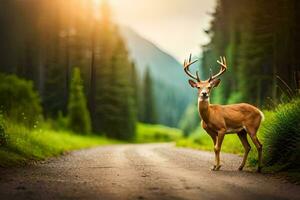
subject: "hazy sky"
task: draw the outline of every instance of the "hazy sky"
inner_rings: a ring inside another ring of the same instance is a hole
[[[208,28],[211,18],[209,14],[215,9],[215,0],[110,0],[116,20],[120,23],[129,26],[141,35],[148,39],[164,50],[172,55],[176,58],[181,61],[188,56],[189,52],[196,53],[200,51],[200,45],[208,42],[208,38],[203,31],[203,30]]]

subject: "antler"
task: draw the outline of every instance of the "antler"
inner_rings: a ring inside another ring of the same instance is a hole
[[[224,57],[220,57],[220,60],[222,61],[217,60],[217,64],[218,62],[221,66],[221,69],[220,70],[217,74],[212,76],[212,75],[210,76],[209,81],[210,81],[217,78],[223,74],[227,69],[227,66],[225,57],[223,56]]]
[[[200,81],[200,77],[199,79],[198,71],[196,71],[196,76],[195,76],[192,74],[191,73],[189,70],[189,67],[193,64],[199,60],[197,60],[191,61],[192,55],[191,53],[188,60],[185,59],[184,62],[183,66],[184,68],[185,73],[190,77],[198,81],[199,83]]]

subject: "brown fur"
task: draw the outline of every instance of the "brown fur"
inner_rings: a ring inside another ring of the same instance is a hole
[[[246,130],[252,130],[256,132],[260,125],[262,117],[258,109],[250,104],[243,103],[239,104],[225,105],[210,105],[208,101],[199,103],[199,112],[205,124],[211,129],[217,132],[224,130],[228,133],[227,130],[231,130],[242,129],[246,128]]]
[[[220,57],[220,61],[216,61],[221,65],[220,71],[214,76],[211,75],[209,79],[205,81],[201,81],[197,72],[195,77],[189,70],[190,65],[196,62],[191,60],[191,54],[189,59],[184,61],[184,70],[187,75],[197,81],[189,80],[191,87],[198,89],[198,107],[199,113],[202,119],[202,126],[211,137],[214,143],[215,159],[215,165],[213,166],[213,170],[219,170],[221,166],[220,163],[220,156],[221,146],[225,135],[229,133],[237,133],[245,150],[243,160],[238,170],[242,170],[246,162],[248,154],[251,148],[247,139],[247,132],[258,151],[258,171],[261,171],[262,150],[262,146],[256,135],[258,129],[263,118],[263,115],[261,111],[252,105],[244,103],[228,105],[211,105],[209,102],[209,97],[211,90],[219,85],[220,81],[219,77],[227,70],[227,66],[225,57]]]
[[[225,134],[233,133],[237,133],[245,150],[244,158],[238,170],[242,170],[246,162],[248,154],[251,148],[247,139],[247,132],[257,148],[258,152],[258,161],[259,159],[258,171],[262,170],[261,169],[261,162],[262,146],[257,137],[256,133],[260,125],[262,118],[261,112],[255,107],[249,104],[244,103],[228,105],[218,105],[210,104],[208,99],[203,101],[199,96],[198,107],[199,113],[202,119],[202,126],[211,137],[213,141],[215,146],[214,148],[216,160],[216,164],[213,166],[213,170],[219,170],[221,166],[220,163],[220,155],[221,147]]]

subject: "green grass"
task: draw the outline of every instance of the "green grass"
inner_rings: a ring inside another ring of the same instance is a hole
[[[138,123],[137,125],[137,129],[136,136],[134,142],[136,143],[140,143],[159,142],[166,142],[175,141],[179,140],[182,136],[183,135],[181,130],[174,128],[167,127],[162,125],[152,125],[148,124]]]
[[[46,128],[38,128],[34,130],[30,130],[22,126],[10,123],[6,123],[6,127],[5,128],[7,141],[6,144],[0,147],[0,166],[4,167],[20,165],[24,164],[31,160],[41,160],[45,159],[49,157],[60,155],[67,151],[101,145],[120,143],[117,141],[111,140],[103,137],[91,135],[84,136],[80,135],[67,131],[56,131]]]
[[[214,147],[213,142],[210,136],[199,126],[188,138],[184,138],[177,141],[176,145],[182,147],[188,147],[196,149],[212,151]],[[222,146],[222,152],[234,153],[241,154],[243,151],[243,147],[237,135],[235,134],[229,134],[225,136]]]
[[[40,127],[30,130],[22,125],[5,121],[4,128],[5,126],[5,136],[6,144],[0,146],[0,167],[16,166],[25,164],[29,161],[43,160],[50,157],[60,155],[67,151],[103,145],[121,143],[120,141],[113,140],[98,136],[92,135],[79,135],[66,130],[53,129],[49,123],[45,123]],[[151,125],[139,123],[137,126],[137,132],[135,140],[133,142],[137,143],[158,142],[163,142],[176,141],[182,137],[182,133],[180,130],[160,125]]]
[[[264,152],[264,165],[268,167],[273,171],[290,171],[293,173],[300,173],[300,98],[296,98],[295,100],[289,103],[285,104],[279,105],[274,111],[266,113],[266,119],[262,126],[260,130],[263,136]]]

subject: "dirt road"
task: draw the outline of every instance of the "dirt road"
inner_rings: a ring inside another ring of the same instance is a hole
[[[300,187],[269,175],[263,175],[248,171],[241,172],[237,171],[241,158],[235,155],[222,153],[223,165],[221,171],[215,172],[209,170],[213,162],[213,154],[209,152],[198,151],[174,147],[172,144],[147,144],[145,145],[124,145],[101,147],[92,149],[76,151],[64,156],[23,168],[11,169],[0,169],[0,199],[124,199],[252,199],[300,199]]]

